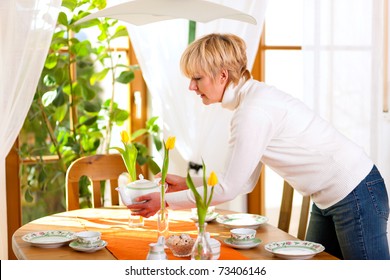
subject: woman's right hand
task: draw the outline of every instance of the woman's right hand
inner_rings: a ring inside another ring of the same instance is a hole
[[[166,191],[167,193],[171,192],[175,192],[185,190],[189,189],[188,188],[186,184],[186,178],[176,175],[171,174],[167,174],[165,182],[168,184],[168,187]],[[155,176],[157,178],[161,177],[161,173],[160,173]]]

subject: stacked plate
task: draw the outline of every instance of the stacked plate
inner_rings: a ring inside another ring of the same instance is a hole
[[[288,240],[286,241],[272,242],[265,245],[264,249],[272,253],[276,256],[285,259],[291,259],[291,260],[295,259],[299,260],[308,259],[321,252],[325,249],[323,245],[316,243],[307,241],[293,240]]]
[[[268,218],[263,216],[252,214],[240,213],[238,214],[219,215],[216,219],[217,222],[223,225],[227,228],[247,228],[256,229],[261,225],[267,222]]]
[[[22,236],[22,240],[29,243],[33,246],[43,248],[57,248],[65,245],[69,245],[73,249],[78,251],[87,252],[94,252],[103,248],[107,246],[107,242],[103,240],[98,244],[94,246],[90,247],[85,247],[87,246],[82,245],[76,240],[77,238],[74,232],[70,231],[54,230],[48,231],[42,231],[30,233]]]
[[[54,230],[49,231],[42,231],[30,233],[23,236],[22,238],[25,242],[29,243],[33,246],[44,248],[57,248],[61,246],[69,244],[72,241],[76,239],[75,233],[70,231]]]

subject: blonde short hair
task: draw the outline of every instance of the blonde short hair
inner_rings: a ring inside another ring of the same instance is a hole
[[[229,82],[237,84],[241,77],[249,78],[250,76],[247,66],[246,45],[243,39],[233,34],[217,34],[213,33],[205,36],[195,41],[188,46],[182,55],[180,63],[181,70],[186,77],[191,78],[204,72],[210,78],[215,79],[220,70],[227,70],[229,74]]]

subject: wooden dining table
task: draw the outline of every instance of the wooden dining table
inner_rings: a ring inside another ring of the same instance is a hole
[[[133,228],[128,226],[129,209],[121,207],[112,207],[108,208],[89,208],[70,211],[55,214],[40,218],[24,225],[14,232],[12,239],[12,248],[15,255],[19,260],[117,260],[146,259],[150,243],[158,241],[157,224],[155,216],[144,220],[145,224],[143,227]],[[231,248],[223,241],[230,237],[230,229],[215,220],[208,222],[207,229],[211,236],[221,242],[221,252],[220,259],[231,260],[237,259],[260,260],[278,260],[279,258],[265,249],[263,245],[274,241],[297,240],[297,238],[266,222],[258,226],[256,237],[262,241],[257,247],[246,249]],[[66,244],[57,248],[45,248],[34,246],[30,243],[23,240],[23,236],[31,233],[55,230],[77,232],[87,230],[98,231],[102,233],[102,239],[107,241],[108,245],[102,249],[91,253],[76,251]],[[192,236],[196,236],[196,228],[195,223],[191,218],[191,211],[169,210],[170,234],[176,234],[187,233]],[[336,260],[337,258],[323,251],[315,255],[310,259],[317,260]],[[231,214],[235,212],[217,209],[216,211],[221,215]],[[168,260],[175,259],[181,259],[175,257],[166,248]]]

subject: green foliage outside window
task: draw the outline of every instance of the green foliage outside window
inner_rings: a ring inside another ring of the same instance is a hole
[[[126,28],[113,19],[95,19],[79,25],[75,24],[78,19],[106,6],[106,0],[64,0],[58,18],[57,25],[31,107],[20,135],[20,143],[19,152],[22,159],[34,159],[34,163],[21,165],[20,171],[21,185],[23,197],[22,202],[23,223],[45,215],[65,211],[65,173],[71,162],[80,157],[95,154],[99,151],[108,153],[111,134],[113,125],[121,126],[129,117],[129,112],[120,108],[114,101],[115,83],[129,84],[134,78],[134,72],[139,70],[137,65],[115,64],[117,53],[112,50],[111,43],[118,38],[128,36]],[[145,128],[137,132],[138,139],[151,136],[158,151],[162,148],[155,116],[148,121]],[[148,164],[154,174],[158,171],[158,167],[149,155],[147,147],[141,141],[136,143],[139,153],[138,164]],[[81,180],[80,185],[81,207],[91,207],[91,199],[87,180]],[[112,80],[111,98],[103,100],[100,82],[108,78]],[[89,39],[79,39],[93,27],[99,29],[97,44],[93,44]],[[48,154],[56,157],[55,161],[47,161]]]

